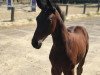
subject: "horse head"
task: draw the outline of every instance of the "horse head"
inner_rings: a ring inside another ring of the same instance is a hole
[[[40,14],[36,17],[37,25],[37,27],[34,34],[32,41],[32,46],[37,49],[39,49],[41,47],[42,43],[46,38],[46,37],[54,32],[57,22],[59,16],[60,19],[60,16],[58,12],[54,6],[52,6],[51,2],[48,0],[46,1],[47,5],[43,5],[40,0],[37,0],[37,4],[38,6],[41,10]]]

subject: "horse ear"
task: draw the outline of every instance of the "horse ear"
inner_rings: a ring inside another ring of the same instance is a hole
[[[40,0],[36,0],[37,4],[40,9],[44,9],[44,6]]]
[[[53,8],[52,4],[51,4],[50,0],[45,0],[47,1],[47,5],[51,8]]]
[[[52,7],[52,5],[50,1],[51,0],[45,0],[47,1],[47,5],[50,7]]]
[[[51,0],[45,0],[47,1],[47,5],[50,9],[51,8],[52,11],[55,12],[55,9],[52,5],[50,1]]]

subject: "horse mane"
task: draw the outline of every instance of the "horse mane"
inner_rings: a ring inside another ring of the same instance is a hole
[[[61,9],[57,4],[54,4],[55,9],[56,8],[60,15],[64,23],[65,19],[64,14]]]

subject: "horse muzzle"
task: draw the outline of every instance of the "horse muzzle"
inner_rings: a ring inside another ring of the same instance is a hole
[[[36,41],[32,40],[32,46],[37,49],[40,49],[42,45],[42,40]]]

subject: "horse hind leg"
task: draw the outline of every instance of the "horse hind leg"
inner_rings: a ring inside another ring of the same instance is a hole
[[[81,75],[83,71],[83,66],[85,62],[85,60],[88,50],[88,44],[87,47],[86,52],[84,57],[79,63],[79,64],[77,68],[77,75]]]
[[[82,60],[79,64],[77,68],[77,75],[81,75],[83,71],[83,67],[85,60],[85,58],[83,59]]]

